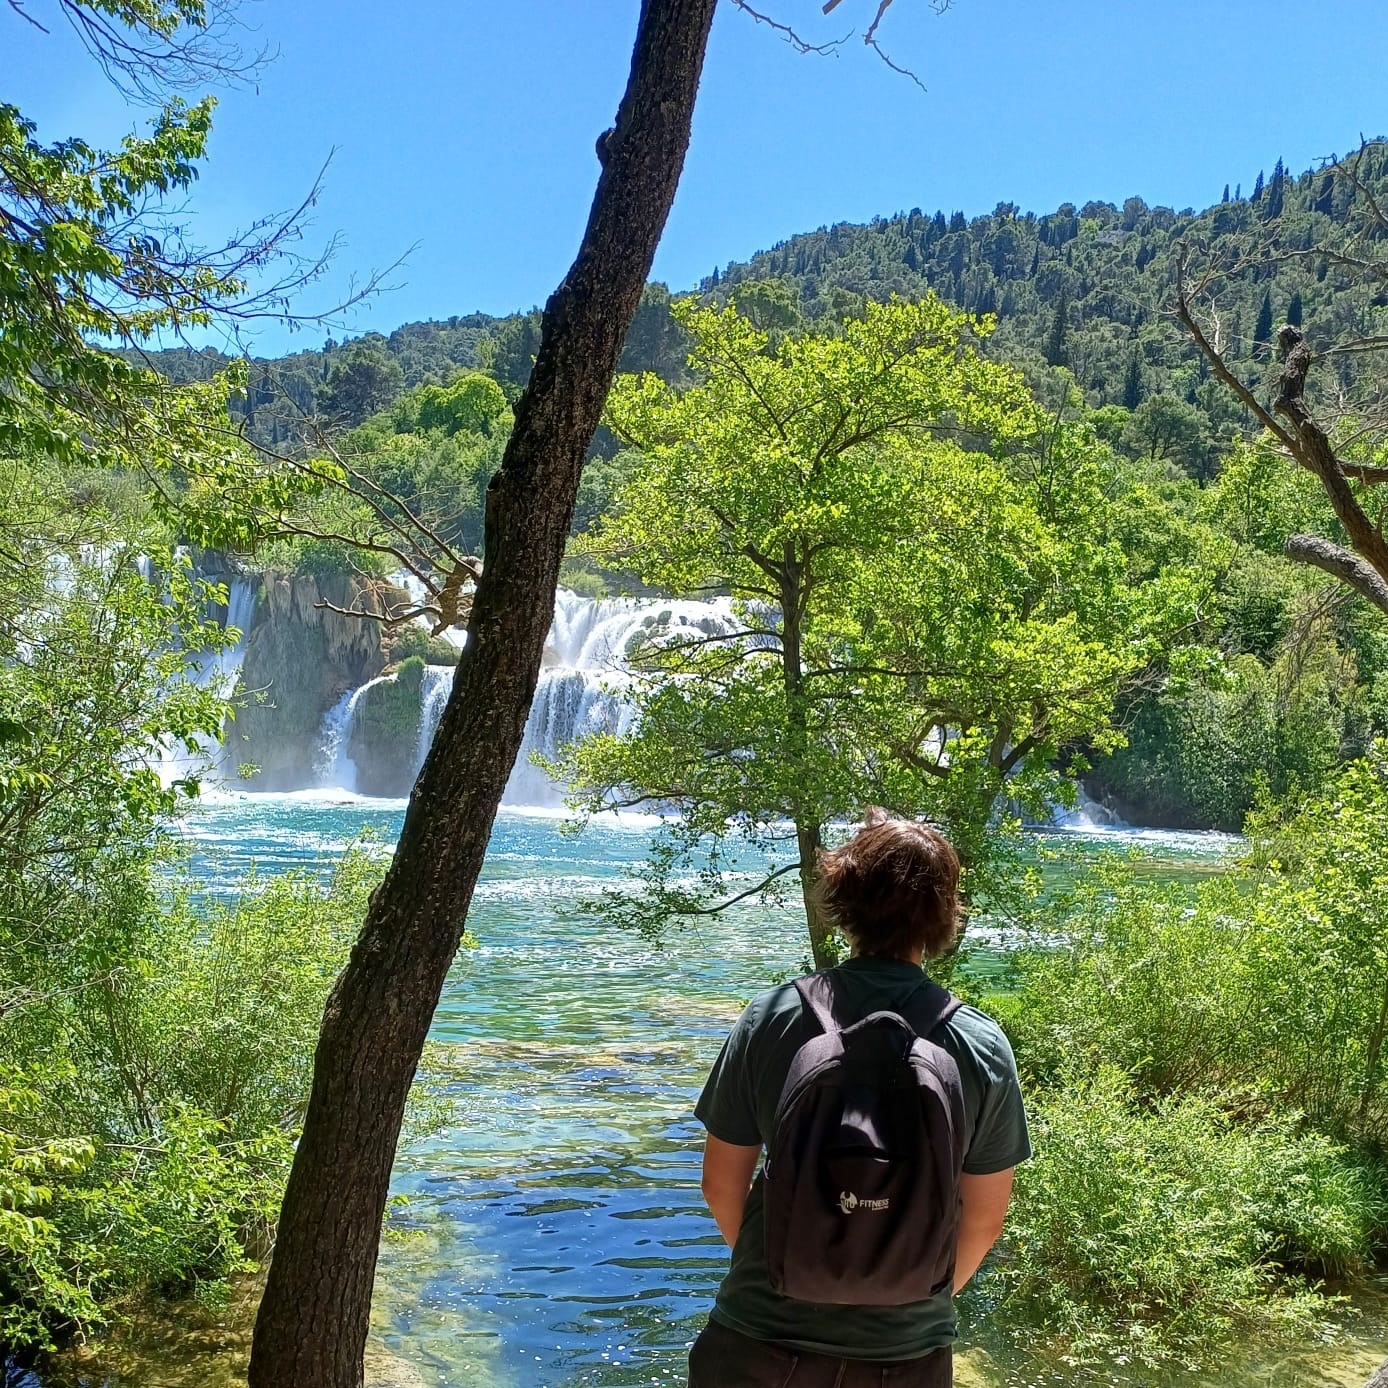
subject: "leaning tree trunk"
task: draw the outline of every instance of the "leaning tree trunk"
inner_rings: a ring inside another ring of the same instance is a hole
[[[319,1039],[309,1106],[283,1204],[279,1233],[254,1334],[250,1371],[252,1388],[359,1388],[381,1224],[404,1106],[434,1011],[458,945],[496,811],[522,741],[552,614],[558,573],[583,465],[679,179],[715,0],[644,0],[627,87],[613,128],[598,140],[602,172],[578,257],[544,312],[541,341],[530,383],[516,405],[514,432],[487,495],[484,568],[450,699],[412,797],[393,864],[372,898],[363,930],[329,999]]]

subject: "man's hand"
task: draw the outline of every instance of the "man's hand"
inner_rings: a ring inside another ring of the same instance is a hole
[[[987,1175],[960,1175],[961,1206],[960,1225],[953,1290],[958,1293],[976,1272],[1001,1233],[1012,1190],[1014,1167]]]
[[[726,1243],[731,1249],[736,1242],[756,1165],[762,1150],[760,1146],[737,1146],[708,1135],[703,1160],[702,1193]]]

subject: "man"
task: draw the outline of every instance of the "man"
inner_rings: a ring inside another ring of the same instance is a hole
[[[958,1178],[959,1221],[952,1283],[928,1298],[899,1305],[826,1304],[797,1299],[774,1290],[768,1268],[764,1224],[764,1174],[751,1181],[762,1151],[772,1142],[783,1087],[797,1052],[819,1029],[800,990],[791,983],[761,994],[748,1005],[726,1042],[695,1110],[707,1133],[702,1192],[733,1254],[708,1325],[689,1351],[691,1388],[950,1388],[955,1320],[952,1296],[972,1277],[1001,1232],[1015,1166],[1031,1153],[1012,1051],[998,1024],[971,1007],[959,1007],[931,1031],[929,1039],[955,1060],[963,1102],[962,1173]],[[829,973],[836,1005],[851,1021],[882,1010],[911,1014],[925,984],[921,960],[945,954],[957,935],[959,861],[950,843],[933,827],[872,812],[853,840],[821,857],[819,890],[823,907],[851,944],[852,956]]]

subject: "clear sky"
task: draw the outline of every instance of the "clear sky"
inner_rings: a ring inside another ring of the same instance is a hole
[[[723,0],[711,45],[683,182],[653,271],[675,289],[801,230],[913,208],[988,212],[1001,200],[1044,213],[1060,203],[1143,195],[1152,204],[1204,207],[1282,157],[1293,172],[1388,129],[1388,2],[1375,0],[1057,0],[958,0],[941,16],[924,0],[895,0],[880,34],[893,57],[917,71],[927,91],[892,72],[854,38],[830,58],[799,54]],[[247,0],[248,38],[279,50],[253,89],[222,91],[210,157],[192,203],[199,234],[208,242],[260,214],[296,204],[332,155],[309,238],[344,237],[333,276],[304,298],[305,309],[335,301],[350,274],[360,277],[414,247],[391,292],[354,312],[353,332],[473,311],[503,313],[543,302],[573,256],[597,178],[594,138],[612,121],[629,60],[638,0]],[[27,0],[28,11],[54,28],[46,38],[0,4],[0,94],[39,122],[42,137],[112,141],[145,118],[113,92],[63,29],[51,0]],[[813,0],[757,0],[757,6],[821,42],[864,25],[877,0],[847,0],[827,19]],[[321,329],[292,337],[272,326],[253,343],[264,354],[321,342]]]

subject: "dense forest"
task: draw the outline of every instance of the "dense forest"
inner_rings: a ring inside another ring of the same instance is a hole
[[[1232,432],[1247,431],[1252,420],[1214,380],[1195,345],[1171,318],[1180,245],[1197,244],[1211,263],[1235,267],[1275,237],[1279,252],[1227,280],[1220,301],[1230,358],[1250,381],[1266,376],[1276,324],[1303,325],[1313,341],[1375,332],[1388,299],[1377,287],[1322,258],[1288,255],[1346,239],[1354,209],[1354,189],[1327,167],[1290,174],[1278,159],[1269,177],[1258,172],[1246,196],[1238,183],[1205,211],[1152,207],[1135,195],[1120,206],[1097,200],[1039,215],[1005,202],[983,217],[913,210],[866,224],[840,223],[796,236],[708,276],[696,291],[713,302],[735,301],[761,327],[780,332],[830,325],[861,312],[864,301],[917,297],[928,291],[972,314],[998,317],[989,351],[1022,368],[1045,395],[1052,368],[1066,367],[1092,409],[1112,405],[1140,415],[1117,432],[1127,446],[1207,479]],[[514,393],[524,384],[538,339],[539,314],[536,310],[501,318],[475,314],[403,326],[254,364],[247,392],[237,404],[254,436],[274,444],[295,439],[298,411],[343,424],[358,424],[413,386],[445,383],[460,370],[483,368]],[[658,283],[649,287],[628,336],[622,368],[683,380],[689,343],[670,315],[671,293]],[[213,350],[177,349],[150,356],[160,370],[175,380],[202,379],[230,360]],[[1388,145],[1372,143],[1356,172],[1373,191],[1388,185]],[[1346,356],[1337,365],[1341,385],[1351,385],[1357,364]]]

